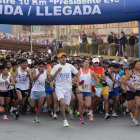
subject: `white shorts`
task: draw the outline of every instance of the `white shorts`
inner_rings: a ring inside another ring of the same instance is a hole
[[[56,86],[55,92],[56,90],[56,95],[58,99],[58,101],[62,99],[64,99],[65,104],[70,105],[71,97],[72,93],[72,89],[70,88],[59,88],[61,87],[57,88]]]
[[[95,94],[97,97],[101,97],[102,88],[95,88],[96,92]]]

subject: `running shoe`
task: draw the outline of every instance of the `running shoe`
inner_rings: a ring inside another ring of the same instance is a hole
[[[4,115],[3,118],[3,120],[8,120],[8,119],[7,115]]]
[[[15,114],[16,120],[18,120],[20,116],[20,115],[17,111]]]
[[[94,115],[92,114],[91,113],[89,121],[90,120],[92,123],[94,120]]]
[[[89,117],[93,114],[92,110],[89,110],[88,114],[86,115]]]
[[[131,111],[129,114],[130,114],[130,118],[133,119],[133,115]]]
[[[53,119],[57,119],[57,114],[54,114],[53,117]]]
[[[79,117],[80,116],[80,112],[76,112],[76,116]]]
[[[139,126],[139,122],[135,119],[132,120],[132,125],[137,126]]]
[[[70,119],[73,119],[73,113],[72,109],[70,109],[69,114],[70,115]]]
[[[0,106],[0,110],[1,114],[3,112],[5,112],[5,111],[4,107]]]
[[[112,115],[112,117],[117,118],[118,118],[118,116],[116,112],[113,112]]]
[[[17,108],[13,108],[12,112],[11,110],[11,115],[15,115],[17,111]]]
[[[14,106],[13,108],[12,106],[9,112],[12,112],[14,110]]]
[[[108,113],[106,113],[104,118],[107,119],[111,118],[110,114]]]
[[[45,113],[48,111],[46,109],[43,105],[42,110],[42,112]]]
[[[34,120],[35,123],[39,123],[40,121],[38,117],[35,117]]]
[[[51,110],[51,116],[53,116],[53,110]]]
[[[64,120],[63,126],[65,127],[69,127],[68,121],[66,120]]]
[[[126,114],[126,112],[124,110],[122,114],[124,117]]]
[[[80,119],[80,123],[83,124],[84,124],[84,119]]]

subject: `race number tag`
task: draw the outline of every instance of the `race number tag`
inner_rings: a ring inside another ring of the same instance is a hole
[[[82,87],[81,87],[83,92],[87,92],[89,89],[89,85],[82,85]]]
[[[17,81],[21,84],[25,84],[27,82],[28,78],[25,74],[25,77],[24,75],[19,77],[19,81]]]

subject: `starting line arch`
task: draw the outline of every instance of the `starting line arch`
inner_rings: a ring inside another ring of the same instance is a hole
[[[103,24],[108,23],[123,22],[132,21],[136,20],[139,21],[139,39],[140,37],[140,0],[0,0],[0,24],[12,24],[33,25],[68,25],[89,24]],[[139,40],[139,58],[140,56],[140,38]]]

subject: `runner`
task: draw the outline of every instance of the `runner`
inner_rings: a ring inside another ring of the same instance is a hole
[[[49,86],[48,90],[46,86],[46,90],[49,91],[45,93],[49,94],[47,96],[47,104],[50,99],[52,100],[52,108],[50,109],[54,109],[53,110],[52,114],[54,119],[57,119],[57,114],[58,102],[55,90],[55,86],[54,81],[52,82],[51,83],[48,79],[47,82],[49,82]],[[57,60],[52,60],[51,63],[49,70],[49,74],[48,76],[49,78],[53,67],[58,64]],[[51,96],[48,96],[49,95]]]
[[[120,92],[119,94],[120,80],[121,78],[118,72],[119,72],[119,64],[115,64],[114,66],[114,70],[112,71],[114,71],[113,75],[113,79],[116,81],[113,83],[113,89],[111,93],[110,94],[110,99],[114,100],[113,101],[113,110],[112,117],[118,118],[117,117],[119,116],[117,115],[119,104],[119,98]]]
[[[38,64],[38,68],[36,69],[34,69],[32,78],[34,82],[32,87],[30,99],[30,104],[31,108],[34,108],[36,105],[36,101],[37,103],[38,108],[34,119],[35,124],[36,123],[39,123],[40,122],[39,118],[38,118],[42,109],[42,108],[44,101],[45,95],[46,97],[45,90],[45,82],[47,75],[47,71],[45,69],[45,63],[43,61],[39,61]]]
[[[15,107],[15,103],[16,93],[15,86],[11,86],[10,84],[9,88],[10,96],[10,100],[11,110],[10,108],[11,115],[14,115],[15,114],[14,111],[16,108]],[[15,71],[16,73],[17,67],[17,63],[16,62],[12,62],[12,68],[10,69],[10,73],[13,78]]]
[[[101,96],[102,88],[102,82],[104,81],[105,83],[106,79],[106,78],[104,74],[104,69],[103,68],[99,66],[99,59],[98,58],[94,58],[92,59],[93,65],[94,66],[90,68],[93,72],[94,70],[94,72],[98,77],[100,81],[95,87],[95,91],[96,91],[95,95],[92,99],[92,106],[91,106],[93,109],[94,114],[95,112],[95,110],[98,104],[102,102]],[[95,82],[93,78],[92,83],[94,83]],[[90,111],[89,114],[90,116]]]
[[[16,119],[19,119],[21,109],[23,108],[24,104],[29,93],[29,82],[31,79],[31,70],[26,66],[28,65],[27,60],[23,59],[21,61],[21,66],[17,68],[17,72],[16,70],[14,77],[16,84],[16,88],[17,98],[15,108],[16,106],[17,110],[15,114]],[[17,109],[18,104],[19,106]]]
[[[89,70],[89,60],[85,59],[84,61],[83,59],[83,66],[81,70],[80,68],[79,74],[80,72],[79,81],[78,89],[79,87],[79,92],[77,92],[78,101],[79,105],[80,119],[80,123],[83,124],[84,124],[83,114],[83,110],[84,106],[84,104],[86,108],[90,109],[91,107],[91,94],[92,86],[94,86],[95,88],[95,86],[99,81],[98,77],[97,77],[93,71],[92,72],[90,68]],[[90,120],[91,121],[93,121],[93,113],[91,109]],[[93,85],[92,84],[92,79],[93,77],[95,81]]]
[[[133,125],[138,126],[139,124],[138,119],[140,111],[140,60],[136,60],[138,61],[135,61],[133,65],[135,67],[132,70],[127,73],[125,79],[124,78],[124,83],[128,86],[131,92],[128,93],[127,98],[129,98],[129,99],[132,103],[134,98],[135,104],[135,108],[132,123],[133,121]],[[132,105],[131,111],[133,112],[133,107]]]
[[[104,100],[104,103],[105,117],[103,118],[108,119],[110,118],[109,109],[109,84],[108,84],[110,81],[110,69],[108,68],[109,64],[109,62],[105,60],[104,59],[102,66],[104,68],[104,72],[106,77],[106,82],[103,82],[103,85],[101,94]]]
[[[52,70],[51,74],[50,79],[52,82],[55,78],[56,92],[56,94],[59,102],[60,102],[61,113],[64,121],[64,126],[67,127],[69,126],[67,119],[66,121],[65,108],[66,108],[70,105],[72,90],[72,73],[76,75],[77,77],[78,75],[79,74],[77,70],[73,65],[66,63],[66,57],[67,57],[65,53],[61,53],[59,54],[58,55],[58,59],[59,57],[60,64],[55,65],[53,69]]]
[[[3,120],[8,120],[7,113],[8,113],[8,109],[10,100],[10,93],[8,89],[10,85],[14,86],[15,84],[13,77],[11,77],[11,75],[9,73],[8,67],[4,66],[3,66],[2,70],[3,68],[2,74],[0,74],[0,106],[5,107],[5,111],[4,113]]]

